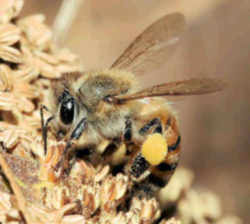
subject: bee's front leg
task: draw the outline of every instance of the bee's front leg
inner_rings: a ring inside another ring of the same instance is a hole
[[[73,165],[68,164],[67,168],[65,171],[64,166],[65,161],[69,162],[69,153],[72,146],[75,140],[79,139],[82,134],[87,127],[87,122],[86,118],[82,118],[76,126],[72,132],[69,139],[66,144],[65,148],[62,154],[61,158],[57,164],[56,164],[55,168],[56,172],[59,168],[63,167],[63,171],[62,173],[70,174],[69,173]]]

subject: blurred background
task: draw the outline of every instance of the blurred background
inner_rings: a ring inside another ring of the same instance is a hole
[[[146,85],[168,81],[186,79],[190,77],[214,77],[226,80],[228,84],[228,88],[222,92],[207,96],[191,97],[175,102],[175,107],[178,111],[182,136],[183,149],[181,165],[191,168],[195,173],[195,185],[205,187],[220,195],[225,213],[233,213],[243,218],[245,223],[250,223],[250,115],[250,105],[249,101],[250,91],[250,0],[237,1],[233,0],[184,0],[180,1],[172,0],[111,0],[107,1],[85,0],[80,12],[70,30],[65,46],[81,57],[86,69],[92,69],[108,67],[144,28],[165,14],[177,11],[183,13],[187,19],[188,27],[174,55],[158,70],[146,75],[142,85]],[[22,15],[37,13],[42,13],[46,15],[48,24],[52,25],[61,0],[27,0]]]

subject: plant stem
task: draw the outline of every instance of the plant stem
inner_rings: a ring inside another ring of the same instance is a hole
[[[63,1],[57,14],[53,25],[54,39],[58,45],[62,45],[67,37],[68,32],[75,18],[80,9],[82,4],[83,4],[84,0],[63,0]]]

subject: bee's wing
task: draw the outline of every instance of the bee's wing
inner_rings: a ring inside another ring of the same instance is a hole
[[[114,96],[113,98],[113,102],[121,103],[126,101],[131,100],[149,97],[162,96],[175,96],[194,95],[198,95],[210,93],[222,90],[225,86],[225,83],[219,80],[215,79],[188,79],[190,80],[179,81],[166,83],[150,87],[138,92],[130,94],[124,95]]]
[[[178,41],[180,36],[184,30],[185,26],[185,19],[183,15],[179,13],[174,13],[165,16],[158,20],[146,29],[143,33],[139,35],[113,64],[110,68],[115,68],[130,71],[136,74],[141,74],[145,71],[149,71],[155,68],[159,65],[166,61],[173,51]]]

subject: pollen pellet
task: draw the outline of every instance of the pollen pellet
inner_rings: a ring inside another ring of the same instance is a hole
[[[161,163],[165,158],[167,155],[168,150],[168,146],[165,138],[160,134],[159,133],[155,133],[155,134],[149,136],[143,144],[142,147],[142,151],[141,151],[144,158],[152,165],[157,165]]]

